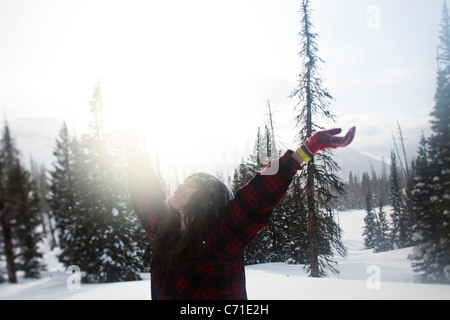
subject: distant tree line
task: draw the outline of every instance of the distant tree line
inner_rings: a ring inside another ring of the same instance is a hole
[[[336,206],[339,210],[366,209],[367,196],[369,193],[370,199],[373,204],[386,206],[389,202],[388,196],[389,186],[389,178],[385,167],[383,167],[381,173],[377,173],[374,169],[370,172],[364,172],[360,175],[352,172],[352,171],[349,172],[348,179],[343,185],[344,194],[338,195],[334,206]]]

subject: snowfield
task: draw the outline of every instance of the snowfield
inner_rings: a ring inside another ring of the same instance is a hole
[[[414,283],[415,274],[407,257],[413,248],[408,248],[380,253],[374,253],[370,250],[365,250],[362,237],[363,219],[366,213],[363,209],[344,212],[339,212],[339,222],[343,232],[342,238],[348,250],[348,254],[346,258],[337,257],[339,275],[329,274],[328,278],[308,278],[301,265],[290,265],[286,263],[271,263],[247,266],[246,270],[248,299],[284,300],[311,299],[434,299],[450,300],[450,285],[426,284]],[[42,278],[37,280],[27,280],[19,275],[19,284],[0,283],[0,299],[77,299],[89,300],[130,299],[143,300],[150,299],[150,274],[143,274],[144,280],[140,281],[99,284],[80,284],[79,288],[75,285],[75,281],[71,281],[72,274],[66,272],[55,259],[56,252],[46,252],[45,257],[49,271],[42,274]]]

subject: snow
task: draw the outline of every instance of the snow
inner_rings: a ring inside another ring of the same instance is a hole
[[[116,217],[119,215],[119,212],[117,208],[113,208],[112,210],[112,214],[115,218]]]
[[[337,257],[339,274],[335,275],[331,274],[326,278],[309,278],[300,265],[294,265],[286,263],[271,263],[246,266],[248,299],[288,300],[307,299],[399,299],[403,300],[430,299],[439,299],[446,300],[450,299],[450,285],[424,284],[414,282],[415,275],[411,268],[411,264],[407,257],[412,252],[412,248],[407,248],[379,253],[364,249],[362,234],[363,220],[366,213],[363,209],[344,212],[339,212],[339,222],[343,231],[342,238],[348,250],[347,258]],[[23,279],[23,275],[19,273],[19,284],[0,283],[0,299],[41,299],[100,300],[121,299],[145,300],[150,299],[150,274],[143,274],[143,281],[137,281],[101,284],[85,284],[75,285],[79,279],[71,270],[67,272],[57,261],[56,257],[58,253],[56,249],[52,252],[48,250],[44,255],[48,271],[42,273],[42,279],[34,280]]]

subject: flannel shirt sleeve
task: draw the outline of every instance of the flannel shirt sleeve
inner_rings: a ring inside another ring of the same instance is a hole
[[[166,211],[165,199],[165,195],[160,186],[159,181],[149,161],[144,157],[140,151],[136,148],[127,154],[128,162],[128,188],[132,206],[141,224],[144,228],[148,238],[151,240],[156,230],[156,224],[159,218]]]
[[[227,208],[221,219],[219,230],[216,234],[215,239],[217,256],[224,260],[229,260],[234,258],[243,253],[246,247],[257,234],[269,221],[271,213],[275,207],[285,194],[296,173],[301,167],[299,163],[291,156],[292,151],[288,150],[283,156],[279,158],[279,168],[275,175],[264,175],[260,172],[236,193],[235,198],[228,203]]]

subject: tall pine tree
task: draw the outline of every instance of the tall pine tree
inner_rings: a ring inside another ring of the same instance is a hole
[[[439,243],[436,243],[435,263],[438,265],[437,270],[434,275],[440,281],[450,283],[450,137],[449,133],[450,127],[450,19],[448,9],[444,1],[440,37],[440,43],[438,49],[438,66],[437,85],[434,108],[431,114],[431,124],[432,134],[429,140],[433,172],[433,193],[432,197],[435,213],[438,217],[437,231],[439,238]]]
[[[90,127],[90,133],[83,136],[82,145],[86,155],[85,161],[86,177],[90,178],[85,183],[85,190],[89,190],[89,194],[84,193],[84,204],[86,208],[85,217],[91,223],[91,227],[89,251],[91,257],[86,270],[94,281],[110,282],[115,281],[126,281],[140,279],[139,273],[143,268],[141,257],[144,251],[140,243],[142,232],[136,217],[132,212],[128,199],[124,153],[120,148],[118,139],[111,134],[107,135],[103,121],[103,108],[100,82],[96,83],[92,100],[90,101],[92,120]]]
[[[422,280],[426,281],[435,274],[435,263],[434,259],[435,253],[435,244],[439,242],[439,234],[437,230],[439,223],[439,215],[437,215],[431,199],[433,199],[433,188],[431,162],[429,158],[429,148],[427,140],[422,136],[417,156],[414,175],[415,175],[415,183],[411,194],[412,200],[414,223],[412,235],[412,240],[415,246],[409,258],[412,262],[413,271],[422,273]]]
[[[10,202],[12,215],[14,218],[14,230],[17,241],[16,248],[18,248],[18,252],[16,257],[17,261],[18,269],[24,271],[24,278],[40,278],[40,272],[46,268],[42,260],[43,256],[39,249],[39,244],[43,239],[43,233],[37,229],[42,225],[39,214],[39,203],[40,201],[35,182],[31,178],[31,174],[18,162],[8,171],[8,196],[12,201]]]
[[[414,237],[416,245],[410,257],[416,272],[420,272],[423,282],[437,282],[450,283],[450,142],[449,130],[450,122],[450,19],[446,3],[444,0],[441,28],[439,37],[440,41],[437,52],[438,69],[437,74],[437,85],[434,99],[435,104],[431,114],[431,123],[432,135],[428,140],[428,144],[422,143],[422,148],[419,152],[417,163],[416,183],[413,195],[416,219]]]
[[[9,283],[17,283],[15,252],[13,242],[13,229],[12,222],[14,218],[11,211],[11,200],[8,193],[8,174],[11,168],[15,165],[18,160],[18,155],[19,153],[11,136],[8,124],[6,120],[0,146],[0,159],[1,157],[0,174],[0,218],[2,229],[2,235],[8,271],[8,279]]]
[[[80,143],[72,143],[67,136],[67,130],[63,128],[55,152],[57,156],[52,182],[54,195],[52,203],[53,209],[59,211],[59,225],[62,232],[60,241],[63,250],[60,256],[60,261],[67,265],[78,265],[85,273],[84,281],[93,282],[107,282],[133,280],[140,279],[139,272],[143,271],[142,255],[145,248],[142,243],[143,235],[136,217],[133,213],[128,199],[124,153],[120,143],[118,137],[106,132],[103,119],[103,109],[100,83],[96,82],[93,97],[90,103],[92,119],[89,124],[89,132],[81,137]],[[65,194],[65,199],[58,199],[56,195],[58,186],[65,181],[69,184],[65,190],[60,190]],[[67,193],[69,186],[73,190],[72,197]]]
[[[42,233],[37,229],[40,224],[39,213],[39,198],[35,182],[32,180],[31,175],[21,164],[19,156],[19,152],[16,147],[7,122],[6,121],[1,142],[0,155],[2,166],[2,215],[1,219],[5,250],[6,252],[9,278],[9,282],[17,282],[17,278],[15,274],[16,270],[23,270],[25,278],[40,278],[40,272],[46,267],[42,261],[42,254],[39,250],[39,242],[41,242],[43,237]]]
[[[374,252],[382,252],[387,251],[392,249],[392,244],[389,232],[390,230],[389,224],[387,220],[386,214],[383,208],[382,200],[380,200],[378,211],[376,213],[377,228],[376,233],[376,239],[375,243]]]
[[[341,241],[339,229],[332,216],[330,205],[335,198],[334,194],[342,191],[340,182],[335,174],[339,167],[332,158],[332,150],[326,150],[316,154],[313,160],[308,162],[301,174],[305,182],[306,205],[308,220],[308,239],[309,243],[307,268],[310,272],[310,277],[320,277],[326,274],[325,270],[330,269],[334,272],[338,271],[333,267],[336,263],[332,257],[334,251],[345,256],[345,249]],[[302,65],[298,87],[292,91],[291,97],[298,97],[299,102],[295,109],[299,111],[297,118],[297,126],[300,130],[298,137],[299,141],[304,141],[317,131],[324,128],[319,125],[319,119],[329,119],[334,120],[335,116],[330,113],[329,102],[332,98],[331,94],[324,88],[322,80],[319,74],[319,64],[324,61],[318,56],[317,35],[311,22],[311,11],[308,0],[303,0],[301,7],[302,17],[300,34],[302,41],[300,56],[302,60]]]
[[[394,244],[397,248],[401,248],[405,247],[408,243],[409,233],[407,228],[407,224],[405,218],[405,207],[404,200],[397,161],[396,153],[393,150],[391,153],[391,161],[390,184],[390,200],[392,208],[391,211],[392,228],[391,233],[391,237]]]
[[[367,213],[364,219],[364,230],[363,234],[364,238],[364,244],[367,249],[371,249],[375,248],[376,244],[377,224],[376,219],[376,215],[372,203],[372,198],[370,192],[368,192],[366,198],[366,211]]]
[[[66,123],[63,123],[60,131],[59,136],[56,140],[53,154],[55,158],[53,165],[53,170],[50,172],[51,178],[49,202],[59,235],[59,243],[62,253],[59,260],[68,266],[76,263],[69,258],[66,262],[65,255],[68,250],[70,253],[70,248],[77,246],[76,240],[77,238],[72,235],[77,234],[74,229],[79,227],[77,220],[78,215],[76,212],[78,193],[75,187],[75,165],[77,149],[78,145],[75,139],[71,139]]]

